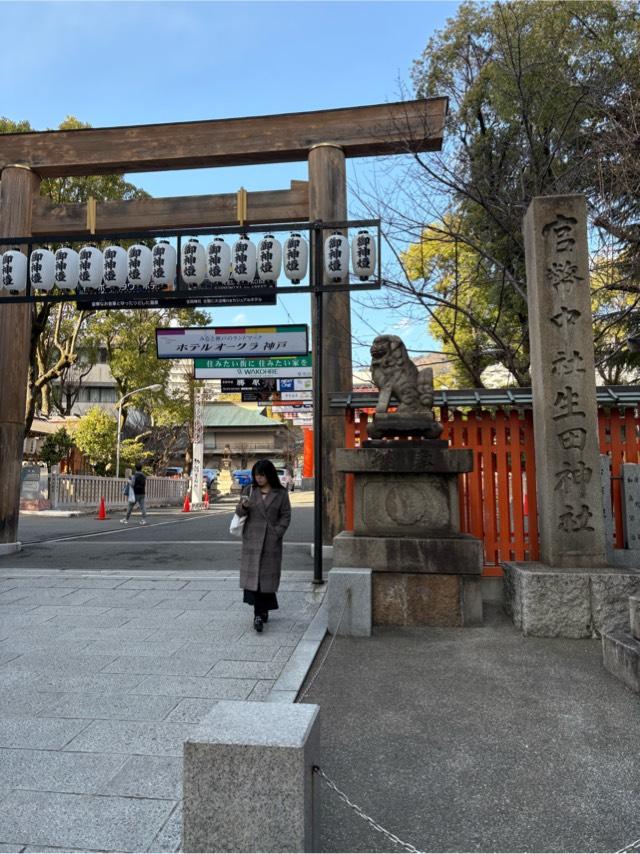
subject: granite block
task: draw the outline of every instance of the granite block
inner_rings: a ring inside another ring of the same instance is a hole
[[[182,795],[182,758],[178,756],[131,756],[117,771],[114,776],[95,791],[101,794],[109,794],[127,797],[179,800]]]
[[[61,719],[12,718],[0,720],[0,747],[9,748],[38,748],[44,750],[58,750],[63,748],[77,735],[87,727],[87,721],[79,719]]]
[[[270,640],[263,635],[260,639],[256,638],[254,643],[246,642],[233,642],[226,645],[202,642],[187,642],[181,649],[182,655],[204,655],[209,654],[213,656],[222,655],[229,660],[240,661],[271,661],[282,648],[281,640]]]
[[[327,627],[330,634],[334,635],[367,637],[371,635],[372,623],[372,569],[335,567],[329,571],[327,596],[328,604],[328,618]]]
[[[149,641],[139,640],[135,633],[139,630],[134,630],[133,637],[118,638],[117,636],[107,639],[98,640],[88,643],[84,650],[85,654],[110,654],[114,656],[151,657],[167,657],[177,652],[186,645],[183,640],[164,641]]]
[[[270,693],[275,683],[275,680],[262,680],[257,682],[253,690],[248,698],[248,702],[262,702],[266,700]]]
[[[76,656],[51,654],[45,652],[22,654],[12,660],[9,664],[5,665],[7,669],[29,671],[35,674],[42,673],[78,675],[99,673],[104,667],[114,661],[115,655],[90,655]]]
[[[222,657],[222,652],[218,655],[193,656],[177,655],[154,656],[146,655],[141,656],[131,655],[124,655],[111,660],[103,669],[103,673],[127,673],[149,675],[172,675],[203,676],[207,675]]]
[[[640,641],[626,633],[619,632],[610,634],[606,633],[602,635],[603,664],[605,669],[622,681],[629,688],[636,693],[640,693]]]
[[[260,680],[274,680],[278,678],[285,664],[283,660],[262,662],[263,661],[247,661],[221,660],[214,666],[209,675],[212,677],[235,678],[240,678]]]
[[[63,694],[58,692],[37,691],[29,686],[25,687],[13,686],[14,687],[5,686],[3,681],[0,677],[0,718],[32,718],[47,710],[58,703]]]
[[[597,634],[621,632],[629,632],[629,598],[633,595],[640,595],[640,572],[629,570],[614,570],[607,573],[591,574],[591,605],[594,629]]]
[[[176,706],[179,700],[175,697],[122,694],[112,694],[104,696],[95,694],[57,694],[58,702],[51,705],[40,714],[52,718],[80,718],[135,721],[162,721]]]
[[[94,755],[50,750],[14,749],[0,749],[0,766],[2,770],[2,783],[9,788],[16,788],[58,792],[93,794],[98,793],[118,772],[127,760],[122,756],[99,754]]]
[[[250,693],[254,686],[256,680],[248,679],[176,676],[151,676],[146,678],[130,692],[136,694],[170,695],[168,696],[229,700],[244,700]]]
[[[166,821],[175,806],[173,801],[111,797],[36,791],[14,790],[2,802],[4,839],[29,840],[32,850],[40,850],[39,845],[58,846],[67,851],[71,848],[90,850],[131,852],[146,850]]]
[[[295,650],[289,659],[276,682],[274,686],[274,690],[283,691],[299,691],[314,660],[320,645],[321,641],[310,641],[302,640],[298,644]]]
[[[40,691],[52,691],[66,693],[81,693],[110,694],[115,692],[130,691],[139,686],[145,677],[137,674],[102,674],[73,676],[61,674],[44,675],[25,672],[21,674],[30,679],[31,686]]]
[[[183,742],[193,731],[193,725],[186,723],[167,723],[97,720],[88,725],[86,719],[83,723],[84,730],[68,743],[65,750],[75,752],[124,754],[138,754],[154,756],[181,756]]]
[[[297,852],[314,850],[314,821],[312,797],[312,766],[319,761],[319,726],[317,706],[288,704],[220,703],[184,746],[184,795],[182,849],[186,851],[262,851]]]
[[[473,470],[473,452],[469,449],[453,449],[431,445],[398,445],[393,447],[379,448],[336,449],[335,455],[336,463],[336,470],[346,472],[427,473],[458,474]]]
[[[376,572],[373,577],[373,625],[402,626],[463,626],[463,620],[461,586],[461,577],[453,575],[436,575]]]
[[[334,538],[334,565],[350,567],[369,567],[375,572],[392,572],[446,574],[474,574],[481,575],[483,562],[482,542],[476,538],[461,534],[444,537],[414,538],[357,536],[343,531]]]

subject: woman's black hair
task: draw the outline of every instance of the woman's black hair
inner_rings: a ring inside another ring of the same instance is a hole
[[[258,485],[255,479],[255,475],[258,474],[264,475],[272,489],[282,489],[283,487],[280,481],[276,470],[272,462],[267,459],[261,459],[256,462],[252,469],[252,483],[254,487],[258,488]]]

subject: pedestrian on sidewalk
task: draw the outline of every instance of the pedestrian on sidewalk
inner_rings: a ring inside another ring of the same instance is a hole
[[[282,541],[291,519],[291,507],[288,492],[281,484],[273,463],[266,458],[256,462],[252,469],[251,483],[243,488],[240,500],[236,508],[237,515],[246,518],[242,535],[242,550],[240,576],[240,587],[244,589],[243,601],[254,607],[254,627],[257,632],[262,632],[270,610],[278,609],[277,592],[280,583],[282,556]]]
[[[136,503],[139,505],[142,517],[139,525],[146,525],[146,509],[145,505],[146,483],[146,477],[142,470],[142,464],[138,462],[135,466],[135,472],[129,480],[129,488],[128,507],[126,515],[120,522],[127,525],[133,510]]]

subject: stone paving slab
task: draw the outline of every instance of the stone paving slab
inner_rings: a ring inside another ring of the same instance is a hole
[[[0,660],[0,851],[177,851],[180,845],[182,744],[220,699],[247,699],[254,702],[295,701],[296,689],[275,691],[285,671],[303,673],[297,649],[322,601],[324,590],[313,586],[306,572],[285,573],[281,584],[280,605],[261,636],[252,629],[252,610],[241,602],[237,572],[197,572],[141,570],[70,571],[0,570]]]

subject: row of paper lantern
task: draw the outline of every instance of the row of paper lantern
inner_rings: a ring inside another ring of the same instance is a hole
[[[54,286],[71,291],[77,287],[92,289],[101,287],[122,289],[126,287],[173,286],[177,260],[176,249],[165,240],[150,248],[141,244],[133,245],[127,250],[117,245],[109,246],[102,251],[94,246],[85,246],[78,252],[65,246],[54,252],[40,247],[31,253],[29,271],[32,288],[49,292]],[[271,235],[267,235],[256,245],[244,234],[231,247],[220,237],[214,238],[206,247],[193,237],[181,246],[181,278],[187,285],[200,285],[206,280],[215,285],[225,285],[231,278],[240,285],[252,282],[256,277],[265,282],[276,282],[283,268],[286,278],[296,285],[306,275],[309,256],[307,241],[299,233],[292,233],[283,245]],[[354,274],[364,281],[374,274],[376,259],[375,243],[370,234],[363,230],[353,238],[350,254],[348,239],[337,231],[324,241],[324,270],[332,281],[343,282],[349,274],[349,253]],[[26,290],[27,274],[27,257],[14,247],[1,255],[2,290],[18,295]]]

